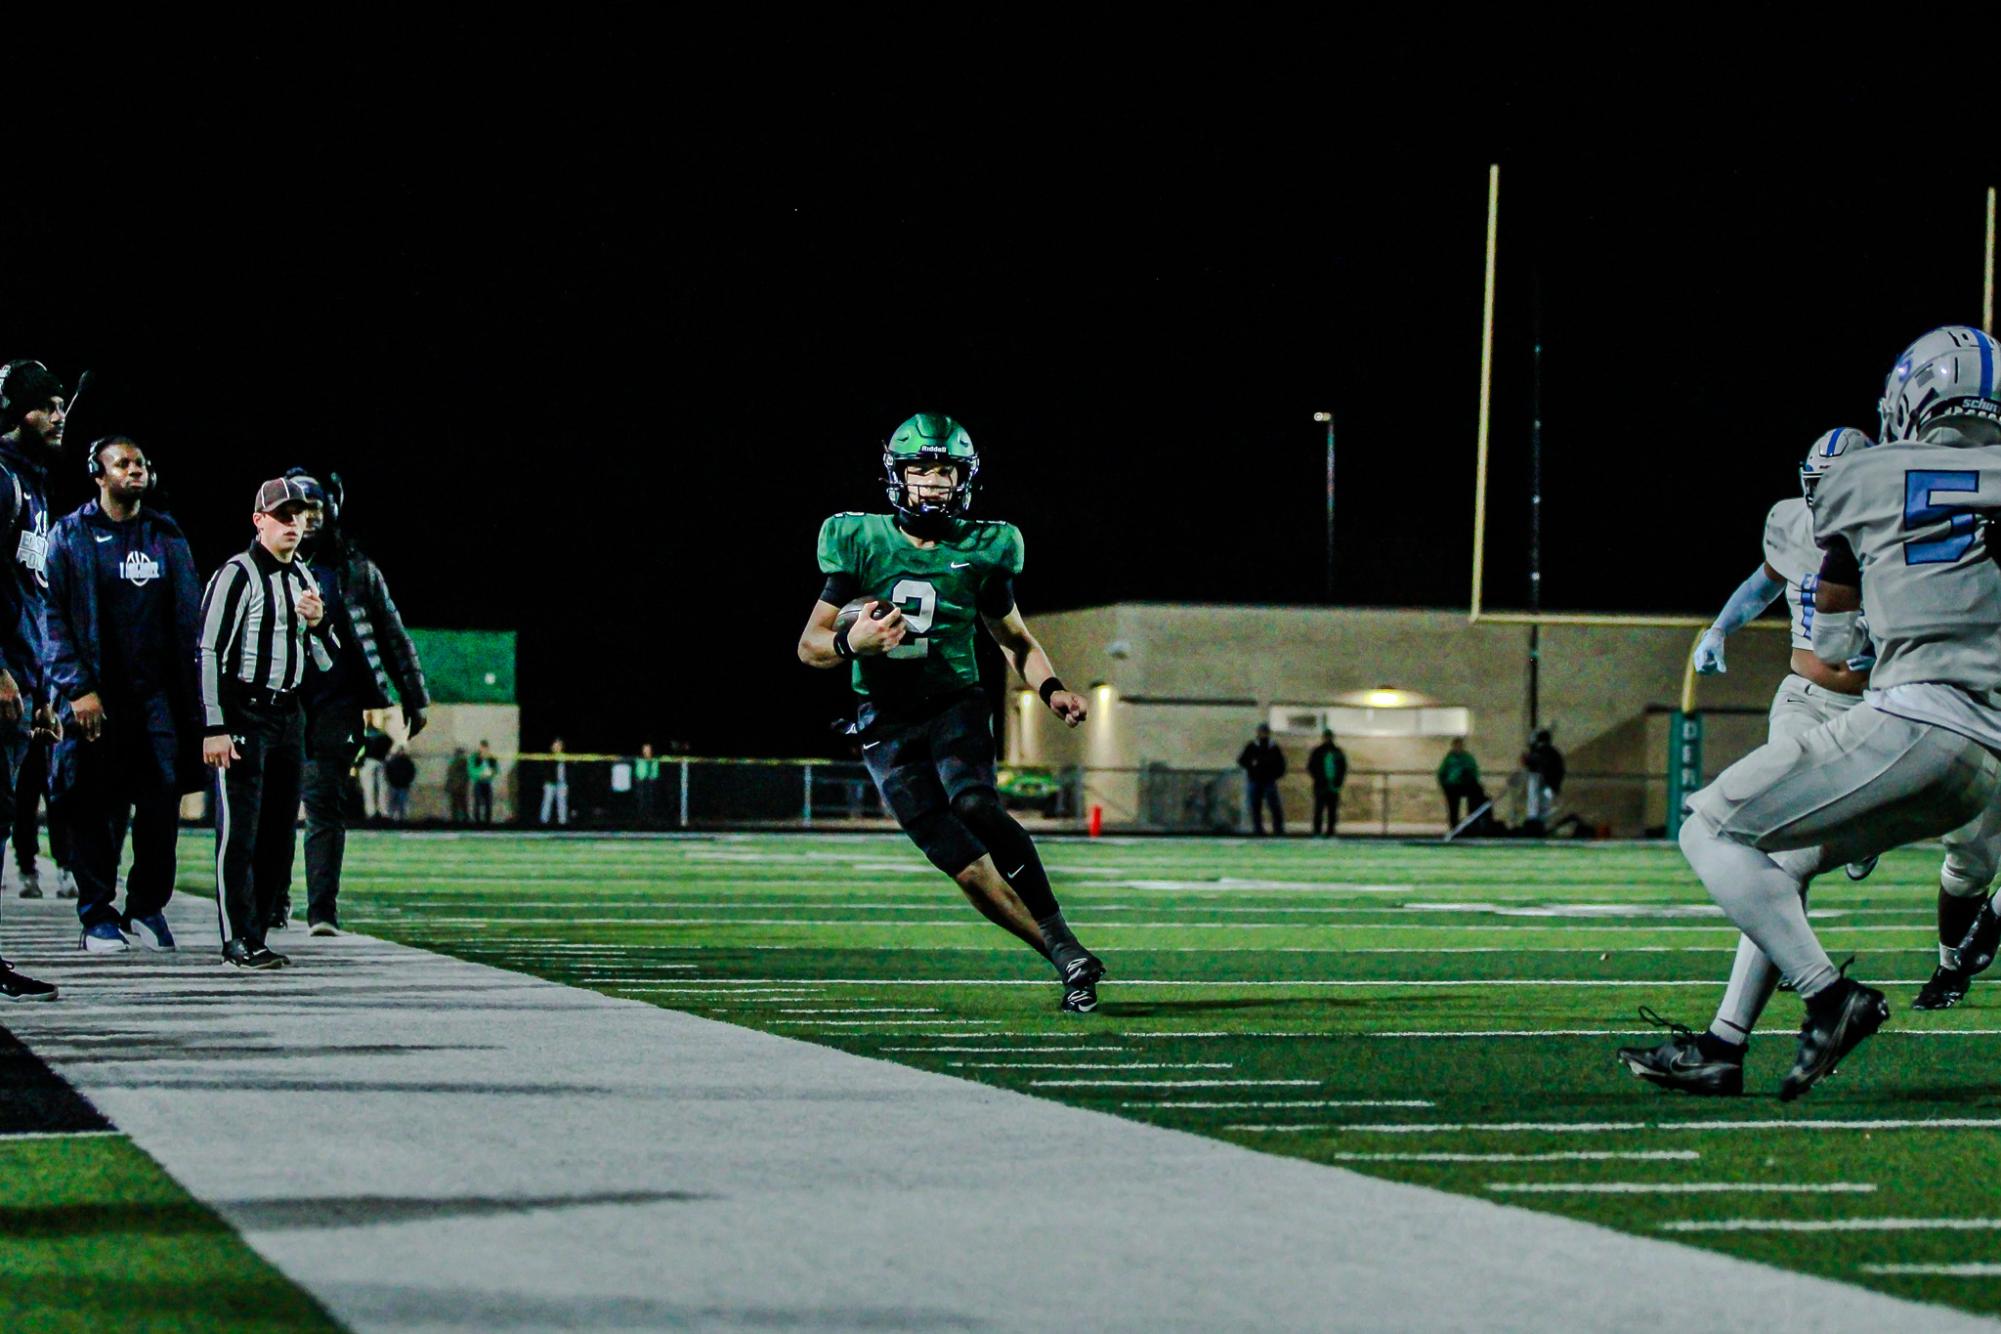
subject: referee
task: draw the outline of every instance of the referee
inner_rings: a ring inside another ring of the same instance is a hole
[[[330,670],[338,643],[311,572],[294,560],[319,488],[310,478],[277,478],[258,488],[253,514],[257,540],[218,569],[204,593],[197,659],[204,716],[203,759],[216,770],[218,871],[217,896],[225,962],[246,969],[282,968],[289,960],[265,947],[265,937],[277,900],[290,883],[304,743],[299,693],[309,655],[321,671]]]

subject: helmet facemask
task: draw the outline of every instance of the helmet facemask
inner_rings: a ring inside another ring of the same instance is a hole
[[[886,477],[886,494],[903,527],[915,537],[940,537],[952,522],[964,516],[970,508],[978,459],[953,458],[941,450],[899,454],[886,450],[883,457]],[[928,467],[941,464],[953,470],[953,481],[950,491],[940,499],[935,486],[924,488],[935,493],[922,499],[914,495],[906,474],[912,467]]]

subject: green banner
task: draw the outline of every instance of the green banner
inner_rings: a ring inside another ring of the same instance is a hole
[[[1684,802],[1703,786],[1703,720],[1700,713],[1684,713],[1678,710],[1671,715],[1669,740],[1668,789],[1666,831],[1669,839],[1677,839],[1682,822]]]
[[[409,633],[419,653],[433,701],[444,704],[511,704],[515,702],[516,633],[512,631],[488,631],[409,629]]]

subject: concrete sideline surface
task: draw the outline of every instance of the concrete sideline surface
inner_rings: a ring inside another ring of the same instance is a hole
[[[65,988],[58,1004],[7,1008],[6,1025],[273,1263],[355,1330],[890,1329],[1622,1330],[1678,1326],[1674,1295],[1699,1294],[1706,1323],[1765,1331],[1997,1328],[1973,1316],[1548,1215],[1284,1158],[363,937],[273,936],[295,968],[245,976],[217,964],[214,903],[183,895],[172,912],[182,954],[82,958],[68,904],[7,902],[0,932],[8,957]]]

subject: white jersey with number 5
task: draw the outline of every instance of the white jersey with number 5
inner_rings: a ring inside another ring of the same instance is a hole
[[[1785,580],[1785,593],[1790,611],[1792,647],[1810,650],[1815,588],[1823,554],[1815,544],[1812,514],[1802,498],[1792,498],[1776,503],[1767,515],[1762,546],[1765,562]]]
[[[1877,655],[1867,700],[1890,713],[1951,728],[1993,747],[2001,747],[2001,572],[1990,551],[1988,516],[2001,508],[2001,446],[1954,446],[1936,443],[1941,433],[1933,430],[1925,440],[1896,442],[1845,456],[1819,483],[1814,511],[1817,540],[1824,546],[1846,541],[1860,565],[1862,594]]]

